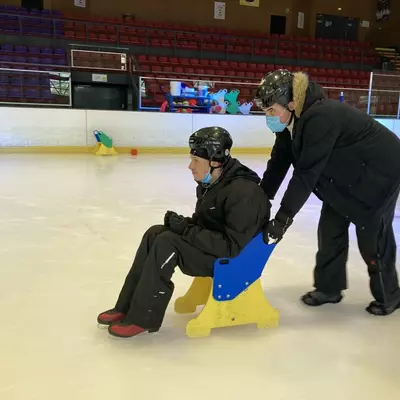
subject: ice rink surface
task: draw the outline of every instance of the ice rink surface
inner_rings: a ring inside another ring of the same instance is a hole
[[[398,399],[400,391],[399,367],[400,351],[400,310],[386,318],[369,316],[363,309],[371,301],[366,268],[358,253],[353,228],[349,267],[350,288],[341,304],[312,309],[300,304],[299,297],[312,287],[312,276],[316,247],[316,230],[321,204],[313,195],[271,258],[263,274],[264,290],[271,304],[282,312],[280,326],[273,330],[258,330],[253,326],[214,330],[207,339],[190,339],[185,336],[185,326],[191,316],[175,315],[171,303],[161,331],[126,340],[110,338],[106,330],[97,328],[96,317],[98,313],[113,306],[143,233],[151,225],[161,223],[167,208],[190,216],[195,204],[194,183],[188,168],[188,156],[151,156],[103,158],[88,155],[1,155],[0,160],[0,244],[1,263],[0,268],[0,400],[103,400],[107,399],[176,400],[232,399],[299,400],[365,400]],[[261,156],[243,156],[239,159],[262,174],[267,160]],[[177,270],[174,276],[176,288],[174,299],[184,293],[191,281]],[[400,217],[395,220],[397,240],[400,234]],[[273,206],[276,211],[280,198],[279,194]]]

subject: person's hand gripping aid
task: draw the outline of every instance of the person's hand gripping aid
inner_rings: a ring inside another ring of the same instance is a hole
[[[188,218],[187,218],[172,211],[167,211],[164,218],[164,225],[167,227],[173,232],[177,234],[182,235],[188,226],[189,224]]]
[[[275,244],[281,241],[288,228],[292,225],[293,219],[285,215],[281,212],[278,212],[273,220],[270,221],[264,229],[263,236],[264,242],[267,244]]]

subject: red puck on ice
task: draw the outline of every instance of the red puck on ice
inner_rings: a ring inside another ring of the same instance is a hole
[[[134,156],[138,155],[138,150],[134,148],[135,149],[131,149],[131,155]]]

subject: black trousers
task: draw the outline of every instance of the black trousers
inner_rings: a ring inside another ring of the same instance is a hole
[[[396,268],[396,243],[393,228],[393,224],[397,195],[389,205],[375,228],[356,228],[359,249],[363,259],[367,265],[370,279],[370,290],[376,301],[385,304],[400,300],[400,293]],[[318,229],[318,252],[316,258],[316,266],[314,272],[315,288],[320,291],[329,294],[337,293],[347,288],[346,264],[348,259],[349,237],[348,231],[350,222],[335,211],[332,207],[324,203],[322,209]]]
[[[126,278],[115,307],[119,311],[126,314],[125,321],[147,329],[160,327],[162,323],[166,310],[174,290],[174,285],[171,279],[177,265],[183,273],[190,276],[212,277],[215,257],[205,254],[182,239],[180,235],[175,234],[163,225],[157,225],[152,227],[144,234],[131,268]]]

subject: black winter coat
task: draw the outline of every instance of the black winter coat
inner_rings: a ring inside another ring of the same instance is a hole
[[[395,196],[400,184],[400,140],[395,134],[366,114],[347,104],[325,98],[322,88],[317,84],[309,82],[304,104],[299,118],[295,118],[292,136],[288,130],[276,135],[276,141],[261,184],[269,199],[273,199],[292,163],[294,172],[281,203],[281,212],[293,218],[304,205],[313,191],[323,202],[327,203],[341,215],[360,227],[377,223],[388,202]]]
[[[200,184],[197,188],[197,205],[190,224],[183,234],[183,239],[205,253],[218,257],[235,257],[257,233],[261,232],[265,224],[269,221],[271,205],[266,195],[259,185],[260,179],[258,175],[235,159],[230,159],[224,168],[218,181],[206,189]]]

